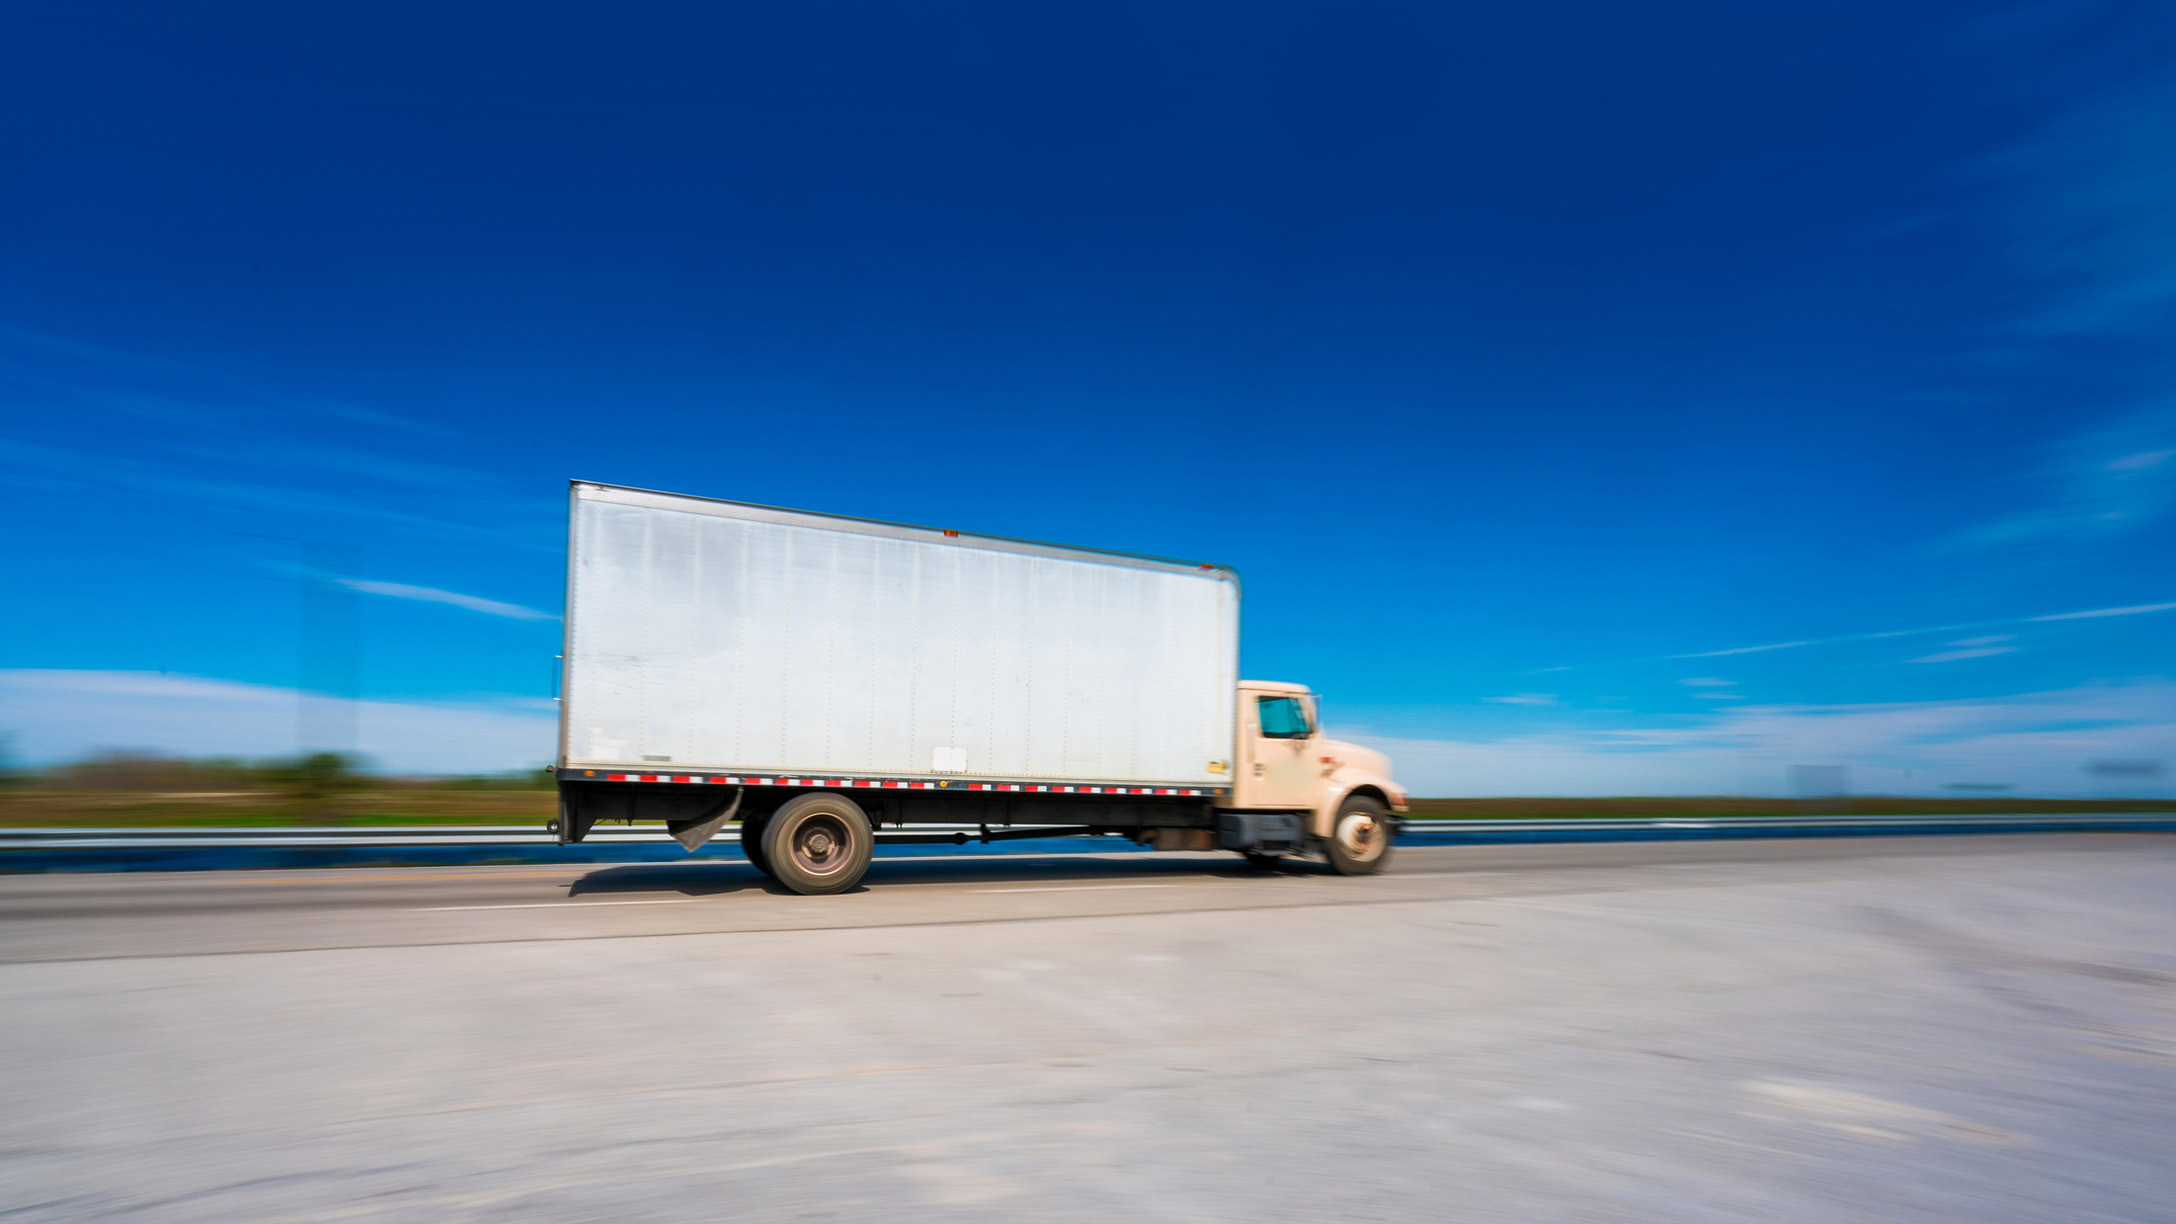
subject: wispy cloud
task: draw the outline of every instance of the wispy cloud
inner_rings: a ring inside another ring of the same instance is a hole
[[[542,498],[524,497],[490,474],[438,461],[450,449],[436,446],[419,458],[415,435],[447,433],[438,425],[298,390],[262,386],[245,377],[0,322],[0,380],[19,409],[0,444],[0,482],[40,490],[120,491],[290,516],[326,516],[537,549],[556,549],[557,541],[507,525],[551,522]],[[414,489],[430,490],[428,499],[404,495]]]
[[[2105,608],[1845,635],[1659,656],[1621,662],[1679,661],[1726,657],[1814,647],[1862,643],[1886,639],[1968,631],[1982,628],[2153,614],[2176,610],[2176,601]],[[1540,669],[1536,672],[1574,670],[1573,665]],[[1609,664],[1591,664],[1583,666],[1605,666]]]
[[[138,749],[193,756],[271,756],[295,751],[299,692],[289,688],[147,672],[0,669],[0,704],[17,739],[13,749],[32,764],[77,759],[102,749]],[[554,755],[556,722],[553,703],[531,697],[442,703],[383,700],[355,701],[357,748],[381,767],[407,772],[436,773],[492,772],[541,765]]]
[[[111,345],[84,341],[0,322],[0,356],[10,347],[20,355],[41,355],[46,361],[32,363],[49,368],[41,381],[75,395],[102,401],[107,406],[163,419],[203,420],[236,416],[277,417],[299,411],[340,418],[355,423],[413,434],[451,437],[455,432],[441,425],[318,395],[273,389],[229,373]],[[141,393],[148,384],[165,388],[160,394]]]
[[[1741,694],[1724,690],[1737,687],[1738,681],[1717,677],[1701,676],[1679,679],[1678,684],[1699,690],[1691,694],[1700,700],[1719,701],[1736,701],[1745,699]]]
[[[2142,471],[2158,467],[2176,455],[2176,451],[2162,449],[2123,456],[2104,464],[2104,469],[2111,472],[2126,473]]]
[[[222,478],[174,465],[144,461],[111,454],[95,454],[0,437],[0,483],[47,490],[105,491],[114,489],[216,504],[282,516],[313,515],[362,520],[408,528],[432,534],[546,551],[556,547],[539,536],[422,515],[311,489],[267,481]]]
[[[1759,645],[1664,656],[1665,659],[1682,660],[1725,657],[1799,648],[1845,641],[1854,638],[1832,638],[1828,639],[1806,639]]]
[[[2176,77],[2165,56],[2139,58],[2123,69],[2124,56],[2109,56],[2094,68],[2094,91],[2062,109],[1977,166],[1973,190],[1992,205],[1984,213],[1992,246],[2021,278],[2009,330],[2018,335],[2067,343],[2081,336],[2116,345],[2144,343],[2159,351],[2176,316],[2176,139]],[[2176,506],[2176,406],[2164,400],[2146,403],[2053,446],[2019,483],[2027,490],[2019,508],[1956,536],[1949,545],[1970,550],[2077,541],[2126,532],[2159,519]],[[2130,31],[2129,41],[2140,47],[2165,43],[2172,30],[2164,12],[2149,28]]]
[[[2161,406],[2124,417],[2057,444],[2023,482],[2032,490],[2030,505],[1964,532],[1953,543],[1967,550],[2065,540],[2081,540],[2128,532],[2156,522],[2176,503],[2176,408]]]
[[[1483,702],[1524,706],[1554,706],[1562,704],[1557,694],[1547,693],[1522,692],[1509,695],[1482,698]]]
[[[2176,144],[2168,136],[2176,127],[2176,78],[2157,68],[2148,75],[2111,86],[2031,132],[1989,162],[1990,176],[2007,187],[1996,240],[2012,264],[2038,284],[2037,306],[2017,322],[2021,331],[2057,336],[2159,329],[2176,309]]]
[[[287,471],[304,468],[436,491],[472,494],[494,482],[474,470],[384,455],[357,448],[344,448],[259,438],[248,441],[226,441],[217,446],[187,446],[175,448],[176,453],[211,462],[257,467],[264,470]]]
[[[553,614],[513,604],[441,589],[397,583],[338,577],[335,582],[344,587],[362,593],[397,599],[445,604],[493,616],[519,620],[553,620],[558,618]]]
[[[1995,656],[2015,652],[2017,648],[2008,646],[1983,646],[1945,651],[1907,660],[1914,664],[1937,664]]]
[[[2027,795],[2086,795],[2105,783],[2094,767],[2113,761],[2160,764],[2163,788],[2176,747],[2176,682],[2156,679],[1964,701],[1810,705],[1733,706],[1667,725],[1596,731],[1563,730],[1485,740],[1437,740],[1360,735],[1356,738],[1391,755],[1397,778],[1421,795],[1787,794],[1792,764],[1844,764],[1854,792],[1939,794],[1949,783],[2001,783]]]
[[[2137,605],[2054,614],[2024,618],[2022,623],[2054,622],[2085,619],[2150,614],[2176,610],[2176,602]]]

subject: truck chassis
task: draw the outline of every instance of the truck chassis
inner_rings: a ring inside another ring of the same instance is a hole
[[[827,837],[853,851],[863,867],[877,826],[978,825],[980,841],[1119,833],[1162,850],[1233,850],[1261,863],[1310,849],[1302,813],[1220,811],[1212,802],[1221,793],[1213,788],[865,779],[814,779],[735,775],[632,775],[584,771],[589,777],[573,778],[569,769],[559,780],[559,815],[550,825],[560,844],[580,843],[595,824],[657,820],[691,851],[736,822],[749,860],[774,877],[793,865],[768,852],[763,837],[778,813],[813,805],[834,810]],[[839,879],[837,889],[816,886],[825,872],[801,872],[781,880],[801,892],[843,891],[860,878],[858,867]],[[958,832],[927,834],[929,843],[966,842],[970,835]]]

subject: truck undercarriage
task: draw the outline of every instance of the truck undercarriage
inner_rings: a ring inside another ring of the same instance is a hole
[[[778,812],[815,800],[840,810],[841,817],[857,816],[868,833],[886,825],[904,831],[916,825],[952,826],[951,831],[887,836],[891,842],[957,843],[1118,833],[1165,850],[1231,850],[1259,857],[1305,852],[1305,823],[1300,813],[1219,811],[1208,799],[1186,796],[1049,795],[960,790],[880,791],[856,795],[820,787],[560,781],[559,815],[551,827],[561,844],[580,842],[597,823],[658,821],[689,850],[697,848],[734,823],[739,823],[744,848],[756,845],[761,831]],[[974,835],[959,830],[959,826],[976,826]]]

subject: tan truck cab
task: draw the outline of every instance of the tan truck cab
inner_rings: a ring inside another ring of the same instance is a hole
[[[1249,814],[1282,812],[1298,815],[1305,841],[1321,851],[1335,869],[1353,875],[1379,870],[1388,856],[1394,815],[1408,810],[1406,791],[1391,779],[1388,757],[1369,748],[1328,738],[1321,730],[1317,699],[1306,686],[1268,681],[1242,681],[1239,686],[1237,741],[1239,758],[1234,764],[1231,795],[1216,800],[1216,807],[1238,820],[1224,821],[1239,827]],[[1275,857],[1250,852],[1249,858]]]

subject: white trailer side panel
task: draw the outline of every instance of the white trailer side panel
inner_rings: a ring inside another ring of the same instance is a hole
[[[562,759],[567,766],[955,777],[1202,786],[1230,785],[1237,675],[1237,579],[1222,569],[578,483],[573,495]]]

